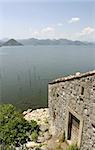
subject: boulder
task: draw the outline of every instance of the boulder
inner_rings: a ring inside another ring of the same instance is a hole
[[[38,147],[41,145],[39,143],[31,142],[27,142],[26,145],[27,148],[31,148]]]
[[[49,130],[49,128],[48,124],[41,124],[40,126],[40,130],[43,132],[45,132]]]
[[[44,137],[45,141],[49,140],[51,137],[51,136],[48,131],[44,133]]]
[[[40,143],[44,143],[45,141],[45,140],[44,136],[38,136],[37,142]]]

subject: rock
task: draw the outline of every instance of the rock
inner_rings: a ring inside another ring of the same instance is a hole
[[[31,142],[27,142],[26,145],[27,148],[31,148],[38,147],[41,145],[39,143]]]
[[[31,112],[32,110],[33,109],[28,109],[28,110],[23,112],[23,115],[25,115]]]
[[[52,150],[56,150],[56,141],[52,139],[47,142],[48,149]]]
[[[36,147],[31,150],[41,150],[41,148],[40,147]]]
[[[74,75],[79,76],[80,74],[80,72],[76,72],[76,74]]]
[[[43,123],[45,124],[47,119],[47,122],[49,117],[49,112],[48,108],[43,108],[41,109],[32,110],[32,112],[28,112],[28,111],[23,112],[23,114],[25,114],[24,118],[28,121],[34,120],[37,121],[37,122],[39,125]],[[30,111],[31,111],[31,110],[30,109]]]
[[[50,132],[45,132],[44,135],[45,141],[50,139],[51,137],[52,136],[48,133]]]
[[[45,124],[41,124],[40,126],[40,130],[43,132],[45,132],[49,130],[49,126]]]
[[[20,147],[16,147],[16,150],[20,150],[21,148]]]
[[[37,142],[40,143],[46,142],[45,141],[45,140],[44,136],[38,136]]]
[[[41,148],[41,150],[48,150],[48,149],[47,145],[43,145]]]
[[[49,126],[48,122],[49,118],[49,112],[48,108],[43,108],[41,109],[32,110],[31,112],[30,108],[28,111],[23,112],[23,114],[25,114],[24,118],[28,121],[30,122],[31,120],[35,120],[39,126],[39,130],[40,129],[37,141],[37,143],[30,141],[32,142],[27,142],[26,147],[30,150],[47,150],[47,146],[46,147],[45,143],[47,144],[48,140],[52,137],[51,136],[49,133]],[[43,146],[41,147],[40,148],[41,144],[40,146],[41,143]],[[43,144],[44,142],[44,145]]]
[[[39,136],[43,136],[43,132],[41,131],[39,131]]]
[[[86,109],[84,109],[84,114],[87,115],[88,114],[88,110]]]

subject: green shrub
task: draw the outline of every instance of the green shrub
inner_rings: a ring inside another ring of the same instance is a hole
[[[36,130],[34,130],[31,135],[32,140],[36,142],[38,137],[38,134]]]
[[[37,130],[38,128],[36,121],[31,121],[31,123],[30,123],[24,119],[23,114],[20,113],[16,111],[16,109],[13,105],[9,104],[2,104],[4,105],[0,105],[0,143],[3,147],[7,145],[10,145],[19,146],[27,142],[28,139],[29,141],[29,138],[27,134],[27,132],[31,132],[30,133],[34,130]]]
[[[77,144],[71,144],[73,145],[68,145],[70,146],[66,149],[69,150],[79,150],[77,146]]]
[[[30,123],[31,127],[31,131],[38,130],[39,130],[39,126],[38,126],[36,121],[32,120],[31,121]]]
[[[0,150],[15,150],[17,149],[13,146],[7,145],[5,145],[5,147],[1,145],[0,146]]]

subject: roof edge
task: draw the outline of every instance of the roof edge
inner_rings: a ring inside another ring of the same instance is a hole
[[[92,71],[91,71],[84,73],[76,72],[76,74],[71,75],[60,78],[54,80],[50,82],[49,83],[49,84],[53,84],[67,81],[75,79],[78,79],[84,77],[95,75],[95,70]]]

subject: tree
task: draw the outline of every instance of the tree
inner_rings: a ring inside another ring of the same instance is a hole
[[[2,104],[4,105],[0,105],[0,144],[3,145],[10,145],[19,146],[27,142],[28,139],[29,141],[29,131],[30,133],[34,130],[32,129],[37,129],[37,126],[36,121],[34,124],[34,120],[32,125],[32,123],[30,123],[24,119],[23,114],[20,114],[22,113],[16,111],[16,109],[13,105],[9,104]],[[36,126],[34,126],[35,123]]]

